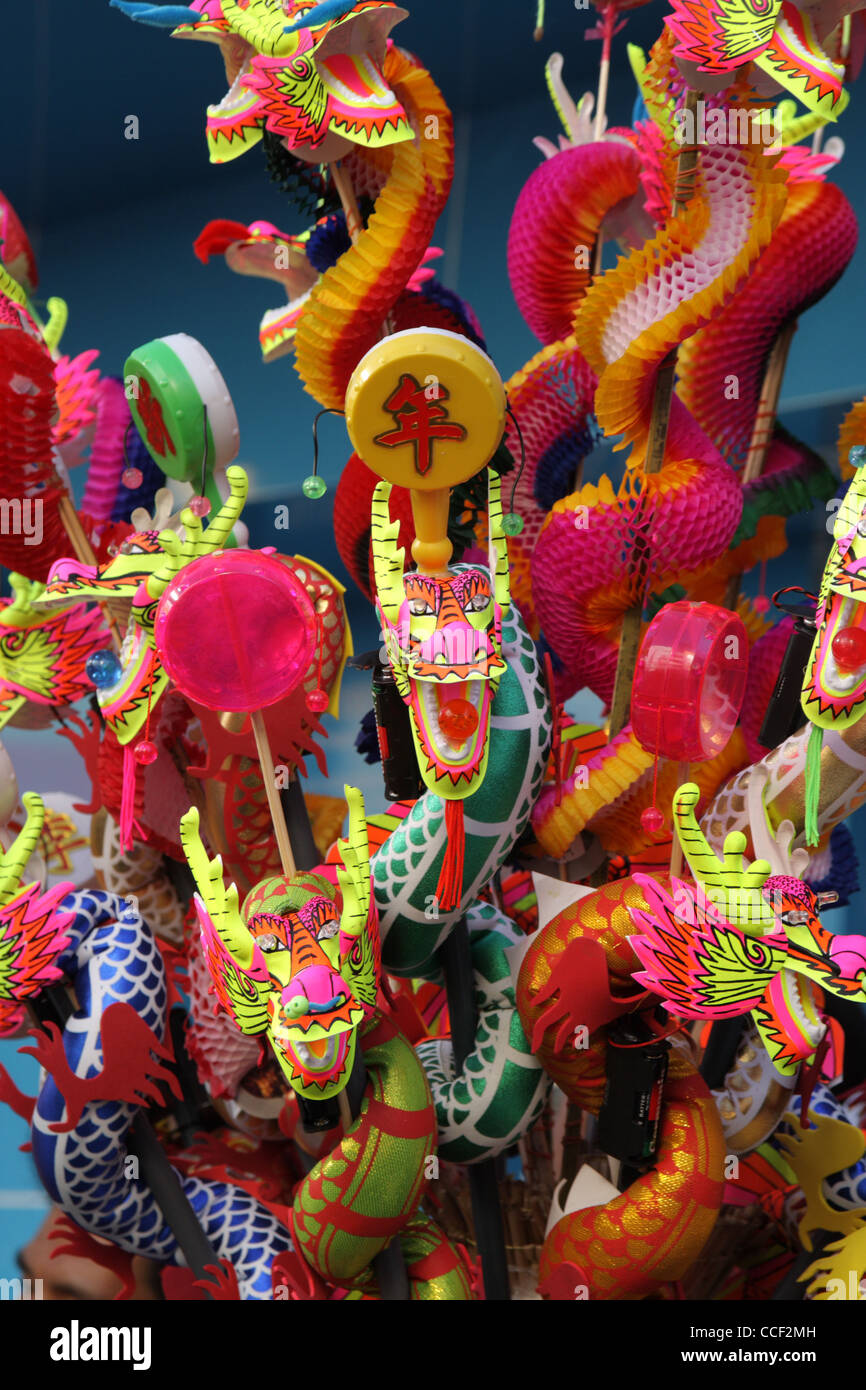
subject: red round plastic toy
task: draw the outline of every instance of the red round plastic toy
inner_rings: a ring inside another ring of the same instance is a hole
[[[683,600],[664,606],[649,625],[641,647],[634,680],[631,705],[633,733],[644,748],[655,755],[682,762],[697,762],[711,759],[724,749],[735,727],[744,696],[748,667],[748,637],[739,615],[710,603]]]
[[[281,561],[256,551],[235,550],[203,557],[186,566],[159,599],[154,637],[164,667],[181,692],[207,708],[222,711],[253,711],[272,705],[288,694],[306,673],[316,644],[317,628],[315,609],[304,587]]]

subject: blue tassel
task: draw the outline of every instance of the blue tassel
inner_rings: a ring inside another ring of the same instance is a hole
[[[203,17],[201,13],[184,5],[160,5],[148,3],[140,3],[135,0],[109,0],[110,7],[116,8],[133,20],[156,27],[173,28],[183,24],[200,22]]]
[[[322,0],[322,2],[306,12],[291,25],[284,27],[283,33],[294,33],[301,29],[314,28],[335,19],[343,18],[354,6],[356,0]]]

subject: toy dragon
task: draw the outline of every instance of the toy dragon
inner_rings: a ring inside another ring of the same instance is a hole
[[[697,883],[695,889],[673,878],[673,897],[645,875],[636,875],[649,907],[631,912],[639,933],[630,940],[645,969],[634,977],[662,997],[665,1008],[682,1017],[728,1018],[751,1011],[761,1040],[775,1068],[785,1076],[796,1072],[802,1062],[811,1058],[825,1030],[820,1015],[821,1002],[811,983],[849,1000],[866,1003],[866,937],[835,937],[821,925],[818,915],[821,906],[836,900],[835,892],[815,893],[799,879],[771,875],[768,863],[743,864],[745,837],[736,831],[727,837],[721,864],[709,846],[693,815],[700,793],[692,783],[680,788],[673,804],[678,836]]]

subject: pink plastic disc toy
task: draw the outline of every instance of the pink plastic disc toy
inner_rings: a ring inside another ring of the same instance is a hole
[[[634,680],[631,706],[633,733],[644,748],[655,755],[682,762],[700,762],[714,757],[725,747],[736,725],[744,695],[748,668],[748,640],[743,623],[736,613],[709,603],[683,600],[664,606],[649,625],[641,647]]]
[[[259,710],[280,700],[304,677],[314,652],[317,630],[316,616],[310,596],[288,568],[278,560],[251,550],[234,550],[203,557],[186,566],[160,598],[155,624],[155,642],[166,671],[181,692],[209,709],[234,712]]]

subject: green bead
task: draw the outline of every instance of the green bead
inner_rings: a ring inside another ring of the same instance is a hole
[[[327,485],[323,479],[317,475],[310,475],[302,482],[302,490],[305,496],[311,499],[317,499],[323,496],[327,490]]]
[[[502,528],[505,534],[511,536],[516,536],[522,533],[524,525],[523,519],[517,513],[509,512],[504,515],[502,521]]]

